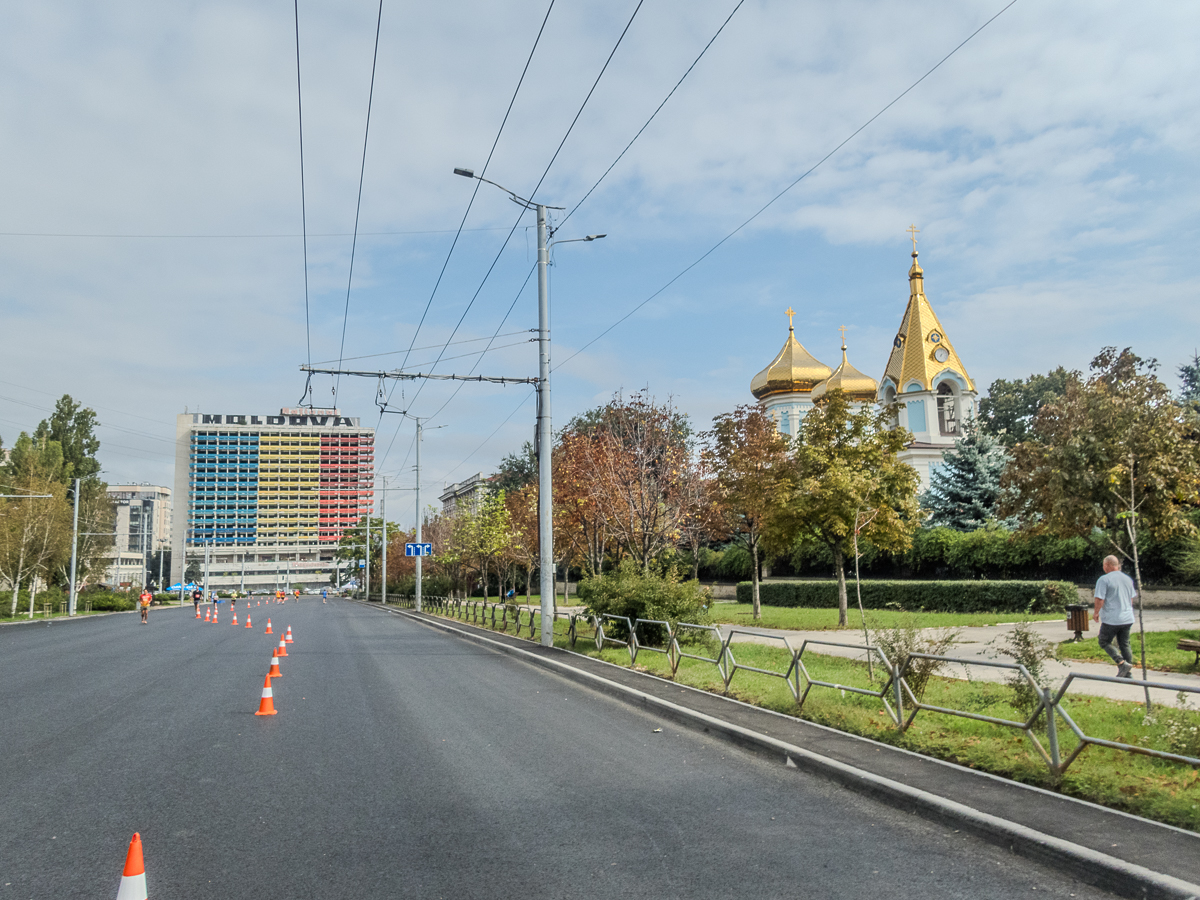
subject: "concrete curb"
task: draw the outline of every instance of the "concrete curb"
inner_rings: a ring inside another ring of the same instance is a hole
[[[1081,881],[1130,898],[1150,900],[1199,900],[1200,886],[1133,864],[910,786],[852,766],[620,684],[541,655],[454,627],[448,623],[405,610],[373,606],[515,657],[621,699],[639,704],[685,726],[699,727],[738,746],[778,760],[782,756],[785,765],[810,771],[831,779],[848,788],[942,823],[949,819],[963,829],[1019,855],[1065,871]]]

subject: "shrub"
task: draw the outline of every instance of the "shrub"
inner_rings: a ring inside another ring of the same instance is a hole
[[[923,653],[937,656],[946,655],[962,631],[951,628],[923,629],[914,615],[901,618],[893,627],[871,630],[873,644],[880,649],[892,664],[902,669],[912,653]],[[913,661],[904,675],[904,680],[919,701],[923,697],[930,678],[946,665],[944,661],[921,658]]]
[[[711,600],[709,593],[694,581],[681,582],[675,577],[644,573],[635,561],[627,559],[621,562],[616,570],[579,582],[578,596],[591,614],[624,616],[630,619],[651,619],[667,621],[673,624],[682,621],[698,624],[706,624],[708,620],[707,608]],[[653,634],[653,628],[639,633],[645,640],[662,640],[663,634]]]
[[[998,649],[1004,655],[1023,665],[1038,686],[1046,688],[1045,662],[1056,657],[1055,647],[1039,635],[1029,621],[1021,621],[999,641]],[[1018,672],[1010,672],[1004,681],[1013,692],[1012,706],[1028,718],[1041,701],[1038,691]]]
[[[1007,612],[1022,613],[1059,611],[1065,602],[1075,602],[1076,588],[1067,582],[1010,581],[864,581],[861,586],[864,609],[898,608],[913,612]],[[818,608],[837,608],[837,581],[830,581],[768,582],[760,584],[761,603],[769,606]],[[743,603],[751,602],[751,582],[740,582],[737,588],[737,601]]]
[[[452,585],[450,576],[440,575],[422,575],[422,597],[443,596],[449,596]],[[415,575],[406,575],[394,581],[390,581],[388,585],[389,594],[404,597],[410,597],[415,595],[416,580]]]
[[[86,602],[89,602],[93,611],[129,611],[135,609],[136,605],[135,601],[130,597],[120,594],[104,591],[88,591],[86,597]]]
[[[1189,694],[1180,691],[1177,696],[1178,708],[1159,704],[1153,713],[1145,715],[1145,723],[1149,725],[1162,725],[1164,733],[1164,737],[1170,750],[1176,754],[1193,757],[1200,757],[1200,714],[1189,705]]]

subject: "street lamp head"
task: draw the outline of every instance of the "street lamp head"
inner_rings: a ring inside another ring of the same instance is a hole
[[[474,178],[475,176],[473,170],[469,169],[461,168],[454,168],[453,173],[457,175],[469,178]]]
[[[598,239],[604,238],[608,235],[604,234],[594,234],[585,236],[584,241],[592,241]]]

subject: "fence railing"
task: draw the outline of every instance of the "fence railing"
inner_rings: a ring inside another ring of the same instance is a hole
[[[1055,689],[1042,686],[1022,664],[911,652],[900,662],[892,662],[878,646],[805,639],[797,649],[785,636],[733,628],[722,635],[717,626],[561,611],[554,616],[554,632],[573,650],[581,638],[599,650],[609,647],[625,647],[632,665],[641,653],[660,653],[668,659],[673,678],[684,658],[714,666],[727,692],[739,670],[779,678],[787,684],[800,713],[814,687],[878,698],[897,730],[905,732],[921,712],[965,718],[1023,732],[1052,773],[1062,775],[1089,744],[1200,767],[1200,758],[1086,735],[1064,706],[1068,690],[1075,681],[1102,682],[1200,695],[1200,687],[1155,681],[1146,682],[1073,672]],[[1015,672],[1039,701],[1025,720],[1008,719],[924,702],[905,677],[923,661],[985,667]],[[423,611],[506,632],[513,625],[513,634],[535,640],[540,611],[531,607],[444,597],[424,597]],[[814,678],[805,664],[805,653],[815,646],[862,652],[886,674],[881,687],[868,688]],[[782,647],[788,660],[787,666],[771,669],[739,662],[732,643],[738,634]],[[1079,741],[1063,759],[1059,741],[1059,718]],[[413,597],[398,598],[396,606],[415,608]],[[1036,731],[1044,718],[1045,745]]]

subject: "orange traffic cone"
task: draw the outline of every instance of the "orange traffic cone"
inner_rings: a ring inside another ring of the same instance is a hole
[[[198,619],[201,618],[199,609],[197,604],[196,609],[196,613],[195,617]]]
[[[134,833],[127,852],[127,857],[117,895],[117,900],[147,900],[148,896],[147,891],[141,839],[139,833]]]
[[[248,612],[247,616],[245,628],[247,628],[248,629],[252,627],[250,614]]]
[[[236,627],[238,623],[237,618],[236,612],[234,612],[233,617],[232,624]]]
[[[211,617],[210,616],[211,610],[206,607],[204,619],[205,623],[211,621]]]
[[[281,657],[287,657],[288,655],[286,649],[285,641],[281,638],[278,648],[278,655]]]
[[[286,634],[284,639],[286,643],[293,643],[293,640],[290,627],[289,625],[287,628]]]
[[[218,624],[218,616],[219,610],[215,606],[213,610],[213,614],[212,623],[214,624]]]
[[[273,651],[271,661],[270,668],[268,674],[268,678],[281,677],[281,672],[278,663],[278,656],[277,652]]]
[[[271,685],[271,675],[265,677],[259,708],[255,715],[275,715],[276,711],[273,704],[273,695]]]
[[[267,634],[273,634],[270,618],[268,618],[268,623],[266,629],[264,633]]]

